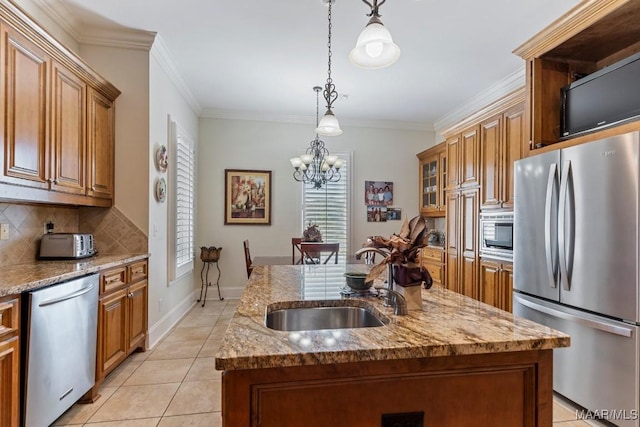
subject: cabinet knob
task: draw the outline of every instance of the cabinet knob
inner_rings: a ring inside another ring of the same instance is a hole
[[[127,293],[129,294],[127,295],[129,298],[133,298],[134,294],[133,296],[133,293],[129,292],[131,293]]]
[[[91,188],[92,191],[95,191],[96,189],[95,185],[94,187],[93,185]]]

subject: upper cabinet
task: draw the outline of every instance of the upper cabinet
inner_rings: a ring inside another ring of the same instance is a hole
[[[120,92],[91,69],[81,60],[40,28],[17,7],[9,3],[0,3],[0,100],[0,199],[18,201],[95,206],[111,206],[113,202],[114,172],[114,102]]]
[[[521,158],[524,128],[524,105],[521,103],[480,123],[481,137],[481,163],[480,167],[481,181],[481,209],[513,209],[513,187],[514,183],[513,174],[515,161]]]
[[[477,186],[479,182],[479,126],[473,125],[458,133],[447,137],[446,141],[447,155],[449,171],[448,176],[447,188],[452,189],[463,187],[468,187]]]
[[[445,184],[447,180],[447,164],[446,145],[444,142],[433,147],[418,154],[419,164],[419,199],[420,214],[424,216],[439,217],[445,216],[446,208]]]
[[[560,142],[561,116],[561,88],[579,79],[638,52],[640,45],[640,3],[636,0],[584,0],[549,26],[518,48],[513,52],[526,60],[526,95],[525,114],[526,118],[525,135],[523,142],[523,156],[533,155],[535,151],[549,145],[560,143],[559,147],[569,146],[619,133],[640,129],[640,121],[628,123],[587,135]]]

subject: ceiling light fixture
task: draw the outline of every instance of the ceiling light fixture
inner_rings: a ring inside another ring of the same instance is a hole
[[[378,10],[386,0],[373,0],[373,4],[366,0],[361,0],[371,8],[371,13],[366,15],[371,17],[366,27],[360,34],[357,40],[355,48],[352,49],[349,55],[349,59],[353,64],[365,69],[377,69],[386,67],[396,62],[400,55],[400,49],[393,41],[390,33],[382,24]]]
[[[337,99],[338,95],[332,80],[331,75],[332,54],[331,47],[332,25],[332,4],[336,0],[325,0],[328,4],[328,76],[323,93],[324,98],[327,104],[327,111],[318,124],[316,131],[319,135],[326,136],[337,136],[342,134],[343,132],[340,128],[339,123],[332,110],[332,104]]]
[[[336,182],[340,180],[341,176],[339,170],[344,165],[344,161],[336,156],[330,154],[316,133],[315,139],[311,141],[310,146],[302,156],[289,159],[294,169],[293,177],[297,182],[311,183],[315,189],[319,189],[328,182]],[[318,126],[319,106],[319,92],[323,89],[319,86],[315,86],[313,89],[316,93],[316,126]]]

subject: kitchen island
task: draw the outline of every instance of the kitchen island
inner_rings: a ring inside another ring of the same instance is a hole
[[[407,316],[398,316],[377,297],[341,297],[340,290],[344,285],[344,271],[368,271],[369,265],[295,266],[263,266],[255,267],[216,357],[216,369],[223,370],[223,426],[390,426],[397,425],[452,426],[552,426],[552,348],[569,346],[569,337],[565,334],[521,318],[437,286],[422,291],[422,310],[411,310]],[[334,329],[288,332],[269,329],[265,325],[265,313],[269,310],[317,305],[354,305],[367,307],[385,322],[385,326],[354,329]]]

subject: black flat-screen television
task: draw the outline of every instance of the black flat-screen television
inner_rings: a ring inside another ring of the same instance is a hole
[[[561,89],[561,139],[565,139],[624,123],[640,119],[640,52],[580,79]]]

